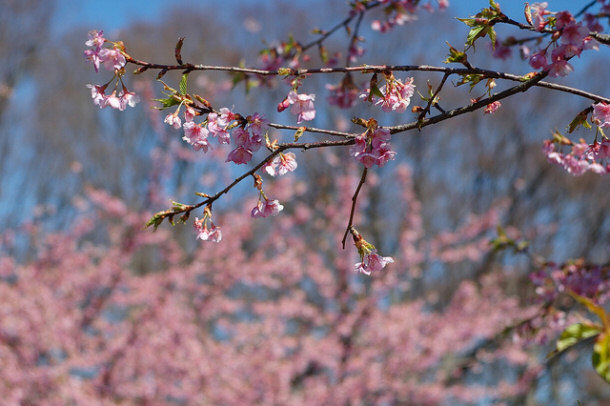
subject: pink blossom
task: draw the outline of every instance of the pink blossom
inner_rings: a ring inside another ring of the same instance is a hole
[[[294,91],[290,91],[286,99],[287,103],[292,106],[290,112],[297,116],[297,122],[298,124],[304,121],[309,121],[314,119],[316,113],[313,101],[315,100],[315,94],[298,94]]]
[[[549,6],[547,2],[536,2],[531,5],[530,8],[533,20],[533,27],[539,32],[543,31],[547,23],[548,23],[544,17],[551,13],[545,9]]]
[[[561,44],[568,44],[577,46],[582,48],[585,37],[589,36],[589,31],[587,27],[583,26],[579,23],[575,24],[570,24],[564,27],[562,31],[561,40]]]
[[[125,87],[123,87],[123,91],[120,95],[119,99],[120,103],[120,106],[119,110],[121,111],[125,110],[127,106],[131,107],[135,107],[135,106],[140,100],[138,96],[133,92],[129,92]]]
[[[98,105],[100,108],[104,108],[106,105],[106,101],[107,95],[106,97],[105,92],[106,86],[102,86],[87,84],[86,86],[91,89],[91,97],[93,98],[94,104]]]
[[[610,126],[610,105],[603,102],[593,104],[593,108],[592,121],[600,127],[606,127]]]
[[[238,147],[231,151],[227,157],[226,162],[233,162],[237,164],[245,164],[249,162],[252,158],[252,151],[249,150],[243,147]]]
[[[495,101],[487,105],[484,111],[484,114],[492,114],[496,112],[501,106],[501,102],[499,101]]]
[[[263,199],[259,199],[257,206],[252,209],[251,214],[252,217],[261,217],[265,218],[271,216],[275,216],[285,208],[280,204],[278,200],[270,200],[265,198]]]
[[[87,60],[92,63],[96,72],[100,71],[99,70],[99,66],[102,61],[99,54],[100,49],[89,49],[84,51],[84,55]]]
[[[207,153],[209,145],[207,138],[210,132],[204,127],[191,121],[192,122],[185,122],[183,126],[184,131],[185,135],[181,138],[192,146],[196,150],[202,150]]]
[[[241,127],[237,127],[233,132],[234,141],[236,146],[241,147],[250,151],[251,152],[256,152],[262,145],[262,139],[260,135],[252,134],[247,130]]]
[[[121,110],[122,104],[120,98],[116,95],[116,91],[113,91],[111,95],[107,96],[105,101],[105,105],[115,109]]]
[[[93,30],[88,33],[89,39],[84,44],[90,47],[94,47],[98,49],[101,48],[105,41],[105,39],[103,35],[103,30],[98,31],[94,30]]]
[[[574,23],[575,22],[574,18],[570,12],[566,11],[561,11],[556,14],[556,23],[555,25],[557,29],[562,29],[569,25]]]
[[[390,160],[394,159],[396,154],[391,148],[390,144],[386,141],[389,141],[391,137],[389,130],[381,128],[378,128],[373,131],[369,130],[355,138],[355,144],[350,150],[350,154],[360,162],[367,168],[377,165],[381,167]]]
[[[374,101],[375,104],[381,106],[383,111],[388,112],[394,111],[401,112],[405,112],[410,102],[410,98],[414,95],[415,86],[413,83],[413,78],[406,78],[404,85],[401,80],[395,79],[393,76],[388,79],[385,87],[382,91],[383,97]],[[360,97],[365,100],[369,98],[370,89],[367,89]]]
[[[372,251],[364,255],[362,262],[355,264],[355,270],[364,274],[369,275],[373,272],[381,271],[388,263],[393,263],[394,261],[392,257],[383,257],[378,254],[376,249],[373,249]]]
[[[166,115],[164,122],[171,126],[175,129],[178,129],[182,127],[181,119],[178,117],[177,112]]]
[[[104,48],[99,51],[99,59],[103,62],[104,66],[107,70],[118,70],[122,68],[126,64],[126,60],[121,51],[116,48],[110,49]]]
[[[552,63],[549,70],[549,77],[567,76],[569,73],[573,71],[573,67],[565,60],[560,60]]]
[[[205,216],[204,219],[195,218],[196,219],[193,225],[194,229],[197,234],[196,240],[199,239],[203,241],[212,241],[218,243],[222,240],[222,235],[220,227],[216,227],[212,221],[211,223],[211,227],[208,229]]]
[[[248,128],[252,133],[256,137],[260,139],[264,134],[267,128],[268,122],[265,118],[258,113],[254,113],[253,115],[248,116],[246,120],[248,124]]]
[[[270,176],[274,176],[278,175],[282,176],[288,172],[294,171],[297,167],[297,162],[294,153],[290,152],[285,154],[280,152],[272,161],[267,163],[263,168]]]
[[[214,113],[210,113],[207,118],[208,122],[207,126],[212,136],[217,137],[219,142],[222,144],[226,144],[230,143],[230,135],[227,128],[232,121],[236,118],[236,114],[232,113],[228,108],[220,108],[220,114]]]
[[[188,106],[187,105],[184,114],[185,123],[186,122],[193,121],[196,114],[195,110],[192,107]]]
[[[545,69],[548,65],[547,59],[546,56],[546,52],[547,51],[543,50],[542,51],[535,53],[530,57],[529,62],[530,66],[535,69]]]

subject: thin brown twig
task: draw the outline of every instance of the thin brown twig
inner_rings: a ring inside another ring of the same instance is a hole
[[[362,175],[359,182],[354,194],[352,198],[352,203],[349,220],[347,225],[346,230],[342,239],[342,246],[345,250],[346,240],[348,235],[351,227],[352,227],[356,204],[359,193],[366,180],[366,176],[369,169],[365,167],[363,170]]]

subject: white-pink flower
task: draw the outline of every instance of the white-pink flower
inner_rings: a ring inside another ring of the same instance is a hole
[[[492,114],[496,112],[501,106],[501,102],[500,101],[496,101],[487,105],[484,111],[484,114]]]
[[[171,126],[175,129],[178,129],[182,127],[181,119],[178,117],[177,112],[166,115],[164,122]]]
[[[606,127],[610,126],[610,105],[603,102],[593,104],[593,108],[592,121],[600,127]]]
[[[243,147],[237,147],[229,153],[228,158],[227,156],[226,162],[233,162],[237,164],[245,164],[249,162],[252,158],[252,151],[249,150]]]
[[[359,135],[355,139],[355,144],[350,150],[350,154],[360,162],[367,168],[377,165],[381,167],[390,160],[394,159],[396,154],[391,148],[389,141],[391,137],[389,130],[382,128],[378,128],[373,131],[369,130]]]
[[[104,48],[99,51],[99,59],[103,62],[104,66],[107,70],[118,70],[122,68],[126,64],[126,60],[122,53],[116,48],[110,49]]]
[[[297,167],[297,163],[296,158],[294,153],[290,152],[285,154],[284,153],[280,153],[271,161],[266,164],[263,168],[270,176],[275,176],[277,175],[282,176],[288,172],[294,171]]]
[[[106,86],[101,86],[89,84],[85,86],[91,89],[91,97],[93,98],[94,104],[98,105],[100,108],[104,108],[106,105],[106,101],[107,95],[106,97],[105,92]]]
[[[105,41],[105,39],[103,35],[103,30],[98,31],[94,30],[93,30],[88,33],[89,39],[84,44],[90,47],[101,48]]]
[[[261,217],[265,218],[271,216],[275,216],[285,208],[280,204],[278,200],[270,200],[265,198],[263,199],[259,199],[257,206],[252,209],[251,214],[252,217]]]
[[[196,219],[193,225],[194,229],[197,234],[196,240],[197,239],[204,241],[212,241],[217,243],[222,240],[222,235],[221,228],[215,226],[213,222],[211,222],[211,227],[208,229],[205,219],[196,218]]]
[[[303,121],[309,121],[314,119],[316,113],[314,105],[315,95],[313,94],[298,94],[294,91],[290,91],[286,99],[287,104],[291,105],[291,113],[297,116],[297,123],[301,123]]]
[[[195,150],[200,150],[201,148],[204,152],[208,151],[209,144],[207,139],[209,134],[208,130],[200,125],[195,123],[191,121],[192,122],[185,122],[183,127],[185,134],[182,139],[194,147]]]
[[[369,275],[373,272],[381,271],[388,263],[392,263],[394,262],[393,258],[389,257],[383,257],[378,254],[376,248],[370,252],[364,255],[362,262],[355,264],[355,270],[364,274]]]

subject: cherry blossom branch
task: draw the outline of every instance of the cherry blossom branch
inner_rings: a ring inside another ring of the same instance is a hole
[[[155,214],[147,224],[147,226],[160,224],[165,218],[169,218],[172,222],[175,215],[182,215],[185,222],[192,211],[203,206],[209,206],[223,195],[227,193],[234,187],[249,176],[252,176],[268,162],[281,152],[291,149],[300,149],[305,150],[319,148],[351,145],[355,143],[354,138],[339,141],[328,141],[328,140],[312,143],[287,143],[279,144],[277,149],[262,160],[255,166],[235,179],[223,189],[215,194],[198,203],[193,205],[175,204],[172,209],[159,212]]]
[[[402,125],[386,127],[393,134],[417,128],[421,128],[433,124],[455,117],[459,115],[474,111],[494,102],[498,101],[520,92],[524,92],[547,76],[549,73],[544,71],[539,73],[532,78],[521,84],[505,90],[487,98],[479,100],[469,105],[451,110],[446,113],[442,114],[426,119]]]
[[[183,64],[179,65],[167,65],[151,63],[137,60],[131,57],[126,57],[127,61],[140,66],[165,72],[173,70],[180,70],[185,72],[198,71],[220,71],[232,73],[242,73],[266,76],[299,76],[315,74],[346,73],[351,72],[370,73],[422,71],[427,72],[440,72],[449,75],[458,75],[479,74],[486,78],[502,79],[523,82],[524,76],[474,67],[470,68],[457,68],[426,65],[363,65],[355,67],[331,67],[302,69],[281,68],[277,70],[270,70],[227,66]],[[575,88],[550,82],[538,81],[534,86],[575,94],[594,101],[610,103],[610,98],[608,98]]]
[[[369,169],[365,167],[363,170],[362,175],[352,198],[352,203],[349,220],[344,235],[342,239],[342,248],[345,249],[346,241],[348,235],[353,225],[353,220],[355,212],[356,202],[357,204],[357,198],[361,189],[365,182],[368,170]]]

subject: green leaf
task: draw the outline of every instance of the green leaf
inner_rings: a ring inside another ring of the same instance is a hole
[[[597,339],[594,345],[592,358],[592,362],[593,366],[596,371],[605,381],[610,383],[610,336],[607,334],[601,334]]]
[[[183,74],[179,85],[180,92],[183,96],[184,95],[187,93],[187,84],[188,74],[184,73],[186,74]]]
[[[371,87],[371,94],[373,94],[378,97],[383,98],[384,96],[380,89],[375,85]]]
[[[165,99],[152,99],[161,103],[163,105],[160,107],[155,107],[158,109],[163,109],[168,108],[172,106],[180,104],[180,103],[177,99],[172,96],[169,97]]]
[[[588,109],[586,109],[582,111],[572,120],[568,127],[568,133],[572,133],[579,125],[581,125],[587,129],[591,129],[591,126],[587,120],[588,114]]]
[[[557,351],[561,352],[585,339],[592,337],[599,334],[601,330],[599,326],[587,324],[580,323],[576,323],[567,327],[562,333],[556,344]]]

